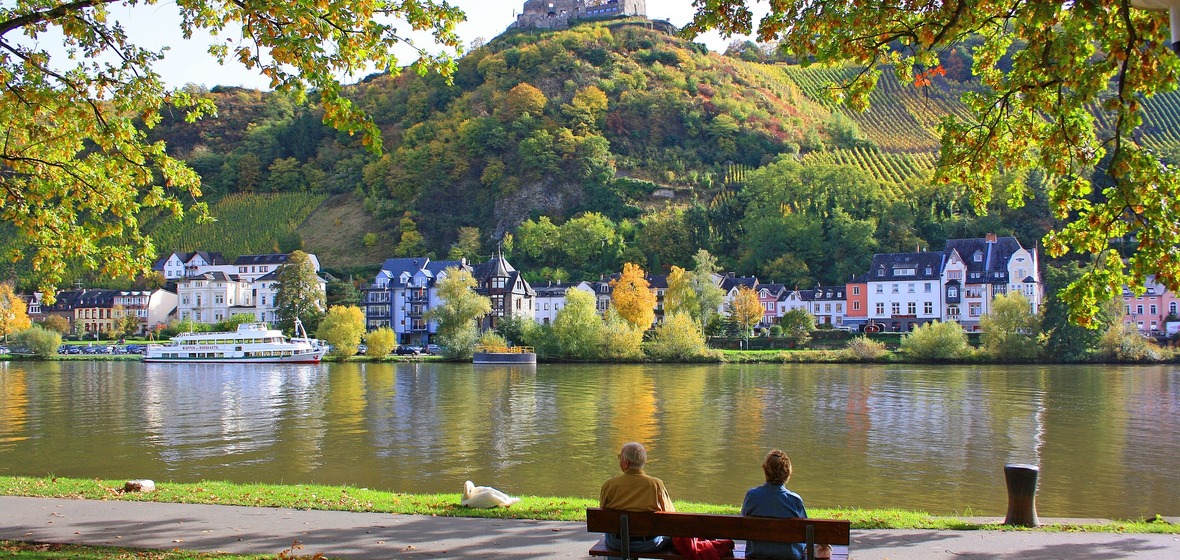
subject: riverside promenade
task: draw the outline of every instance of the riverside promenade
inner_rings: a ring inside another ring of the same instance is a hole
[[[585,532],[585,523],[316,511],[252,507],[18,497],[0,497],[0,539],[158,549],[178,549],[276,555],[298,541],[303,545],[295,554],[310,555],[321,553],[330,558],[353,559],[420,558],[489,559],[581,559],[600,535]],[[1175,560],[1180,558],[1180,535],[1088,533],[1048,533],[1032,531],[991,531],[853,530],[850,556],[857,560],[989,560],[1007,558],[1026,560]]]

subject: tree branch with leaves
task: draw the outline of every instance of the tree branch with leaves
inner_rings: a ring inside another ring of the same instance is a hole
[[[136,46],[111,14],[111,7],[157,6],[157,0],[17,0],[0,8],[0,117],[6,126],[0,142],[0,220],[14,230],[3,258],[29,262],[48,304],[69,267],[82,267],[108,277],[133,276],[148,269],[158,250],[140,226],[160,213],[208,219],[207,207],[200,201],[200,177],[182,161],[169,154],[163,142],[150,142],[146,132],[160,122],[164,107],[184,111],[189,122],[216,114],[211,100],[168,88],[154,68],[165,53]],[[215,41],[208,53],[221,63],[239,63],[270,78],[270,87],[302,101],[312,92],[324,110],[324,121],[349,134],[357,134],[373,152],[381,149],[381,136],[375,124],[347,98],[340,78],[371,70],[399,72],[394,47],[408,44],[417,55],[417,71],[435,70],[449,77],[454,69],[452,55],[462,50],[453,26],[465,18],[458,8],[431,0],[178,0],[173,6],[182,17],[178,35],[188,39],[198,30],[232,39]],[[437,54],[413,43],[411,33],[429,32]],[[43,47],[45,40],[60,43],[61,49]]]

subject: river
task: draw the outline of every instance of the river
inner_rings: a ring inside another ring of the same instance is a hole
[[[1037,503],[1041,517],[1147,517],[1180,513],[1180,368],[1169,366],[651,365],[547,365],[508,367],[426,363],[390,364],[250,365],[146,364],[126,362],[0,362],[0,474],[191,482],[201,480],[346,485],[404,492],[458,492],[466,479],[514,494],[596,497],[601,482],[617,472],[617,447],[634,439],[649,448],[648,473],[663,479],[675,500],[739,504],[746,488],[762,483],[760,461],[768,449],[779,447],[791,455],[796,471],[789,485],[811,506],[921,509],[938,514],[1004,515],[1007,503],[1003,475],[1005,463],[1030,463],[1042,468]]]

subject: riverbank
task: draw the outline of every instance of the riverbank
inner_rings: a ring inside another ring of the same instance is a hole
[[[123,492],[124,481],[49,477],[0,476],[0,495],[15,496],[242,506],[417,515],[560,521],[581,521],[585,519],[585,508],[598,506],[595,498],[522,496],[521,501],[510,508],[476,509],[460,506],[460,494],[413,494],[338,486],[239,484],[216,481],[196,483],[174,483],[157,481],[157,490],[149,493]],[[920,512],[902,510],[809,508],[811,517],[849,520],[854,529],[982,530],[1009,529],[993,521],[973,517],[970,511],[961,512],[962,516],[935,516]],[[1065,520],[1048,523],[1034,530],[1043,531],[1180,534],[1180,524],[1158,518],[1150,520],[1122,520],[1097,523],[1084,523]],[[717,505],[676,501],[677,510],[684,512],[738,514],[738,505]]]

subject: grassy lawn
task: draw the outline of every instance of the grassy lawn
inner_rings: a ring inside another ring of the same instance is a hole
[[[112,560],[116,559],[171,560],[204,560],[208,559],[227,560],[250,560],[273,559],[274,555],[238,555],[196,552],[175,550],[167,551],[91,546],[20,542],[0,540],[0,557],[7,558],[56,560],[66,558],[77,560]],[[290,553],[283,558],[298,558]]]
[[[157,492],[143,494],[122,492],[123,481],[48,477],[26,477],[0,476],[0,495],[235,505],[246,506],[448,516],[578,521],[585,520],[585,508],[598,506],[594,498],[521,496],[522,500],[511,508],[475,509],[459,506],[459,493],[433,494],[411,494],[340,486],[238,484],[226,482],[176,483],[157,481]],[[812,517],[850,520],[853,529],[905,529],[960,530],[996,529],[1025,530],[971,522],[953,516],[935,516],[921,512],[887,509],[842,509],[808,508]],[[1180,534],[1180,526],[1157,520],[1128,520],[1096,525],[1048,525],[1030,530],[1045,531],[1085,531]],[[686,512],[738,514],[738,505],[716,505],[676,501],[677,510]]]

